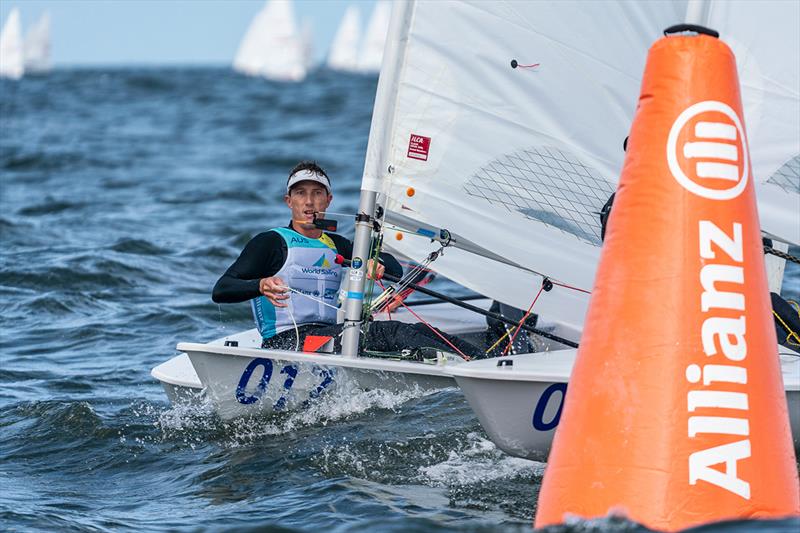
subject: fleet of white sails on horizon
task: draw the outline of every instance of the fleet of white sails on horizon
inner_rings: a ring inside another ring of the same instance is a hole
[[[20,79],[25,73],[42,73],[50,70],[50,20],[49,13],[45,12],[29,30],[23,39],[21,18],[18,8],[13,8],[10,13],[0,33],[0,78]]]
[[[244,74],[282,81],[302,81],[313,66],[311,26],[307,23],[298,31],[291,0],[269,0],[254,18],[241,42],[233,63],[233,70]],[[331,46],[326,63],[329,69],[346,72],[377,73],[380,69],[390,16],[391,7],[388,0],[377,0],[363,39],[361,35],[361,20],[358,8],[352,5],[348,6]],[[46,11],[23,38],[21,18],[18,8],[13,8],[0,33],[0,78],[21,79],[25,73],[42,73],[50,70],[50,16]]]
[[[268,0],[263,8],[254,18],[241,42],[233,64],[234,70],[244,74],[282,81],[302,81],[313,66],[313,53],[311,44],[312,30],[307,22],[298,30],[291,0]],[[326,67],[332,70],[347,72],[376,73],[380,71],[384,46],[390,18],[391,6],[388,0],[379,0],[376,4],[362,39],[361,34],[361,18],[358,8],[353,5],[348,6],[327,55]]]

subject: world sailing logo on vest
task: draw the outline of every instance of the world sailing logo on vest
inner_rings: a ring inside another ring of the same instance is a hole
[[[338,277],[337,269],[333,269],[324,252],[317,261],[310,267],[302,267],[301,271],[306,274],[310,274],[327,276]]]
[[[330,263],[325,256],[325,254],[322,254],[317,262],[314,263],[313,266],[318,267],[328,268],[330,267]]]
[[[713,200],[729,200],[737,197],[744,189],[748,181],[749,165],[745,134],[740,118],[729,105],[716,101],[705,101],[693,105],[682,112],[675,121],[670,130],[667,142],[667,160],[671,174],[685,189],[696,195]]]

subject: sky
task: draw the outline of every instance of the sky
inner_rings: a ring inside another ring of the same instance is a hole
[[[51,21],[52,60],[53,66],[175,64],[194,65],[223,65],[231,63],[240,41],[253,17],[264,5],[264,0],[0,0],[0,19],[4,23],[13,6],[19,8],[24,32],[45,12],[49,10]],[[294,0],[294,10],[298,24],[307,18],[314,29],[314,53],[319,60],[324,56],[347,6],[353,4],[359,7],[364,28],[373,9],[375,0]]]

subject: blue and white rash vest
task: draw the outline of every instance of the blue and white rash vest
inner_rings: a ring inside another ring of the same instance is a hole
[[[341,266],[335,263],[337,252],[333,239],[324,234],[318,239],[308,238],[290,228],[276,228],[272,230],[281,235],[287,246],[287,256],[283,266],[275,275],[280,278],[291,288],[309,297],[289,291],[288,308],[275,307],[264,295],[250,300],[257,328],[264,340],[284,331],[294,328],[294,323],[300,325],[313,323],[324,324],[336,324],[337,309],[327,305],[336,306],[342,273]]]

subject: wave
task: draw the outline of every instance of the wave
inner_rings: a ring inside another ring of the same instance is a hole
[[[37,205],[21,208],[17,213],[23,216],[37,216],[52,215],[62,213],[66,211],[71,211],[85,208],[88,204],[84,202],[76,202],[62,201],[51,199],[49,199],[44,202]]]
[[[76,270],[68,267],[50,267],[43,271],[36,272],[30,271],[4,271],[0,277],[3,284],[18,288],[27,288],[42,291],[56,290],[60,291],[71,290],[103,290],[126,287],[132,287],[136,286],[136,281],[126,276],[115,275],[104,271],[97,272]]]
[[[137,92],[152,93],[165,93],[174,92],[176,88],[176,84],[169,81],[169,77],[165,77],[162,72],[154,72],[152,73],[138,73],[125,75],[124,82],[126,87]]]
[[[148,240],[133,238],[122,238],[108,248],[116,252],[128,254],[155,256],[168,254],[169,251],[154,244]]]
[[[22,172],[29,173],[33,171],[50,172],[88,168],[103,169],[115,169],[124,163],[110,158],[108,153],[103,154],[108,157],[102,158],[83,152],[49,151],[26,152],[18,151],[4,156],[0,159],[0,169],[7,171]]]

